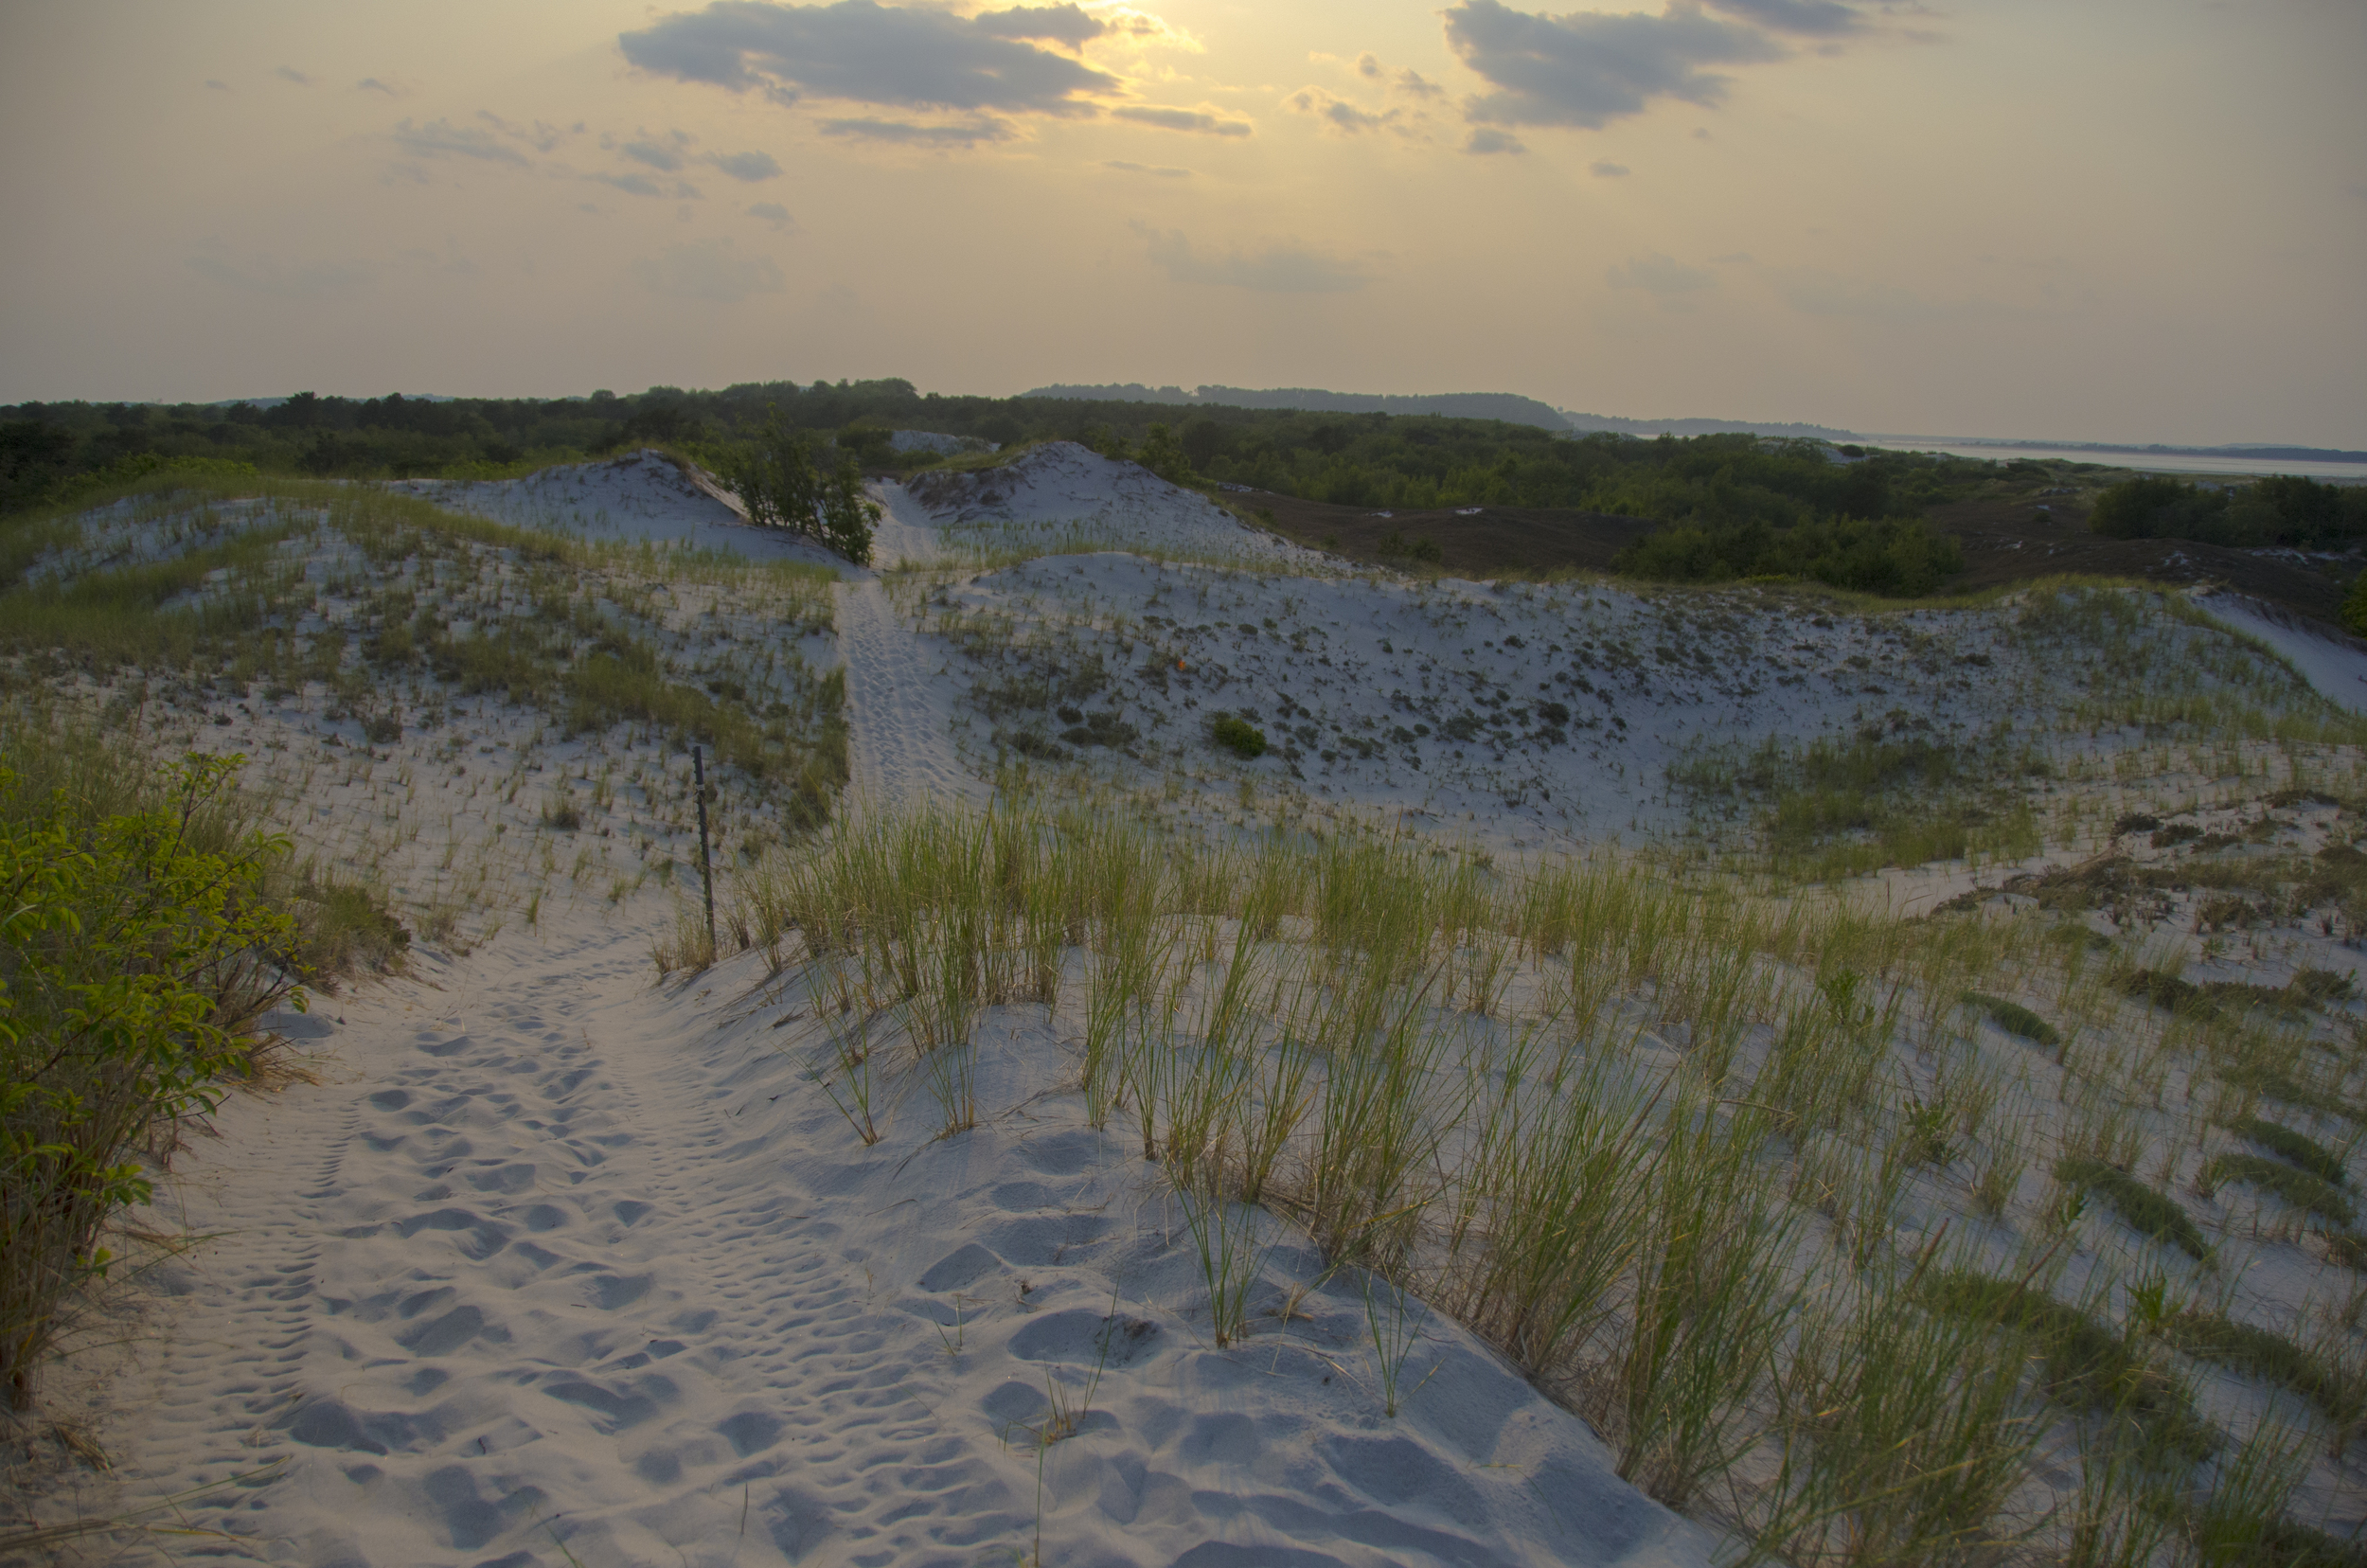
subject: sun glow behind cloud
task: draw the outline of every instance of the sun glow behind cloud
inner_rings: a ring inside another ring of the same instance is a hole
[[[2338,62],[2367,58],[2361,13],[2288,0],[2175,19],[2130,0],[2043,14],[1820,0],[1628,0],[1598,10],[1306,0],[1248,14],[1212,0],[1013,6],[418,0],[396,30],[343,9],[302,13],[229,0],[199,20],[162,0],[20,15],[0,56],[0,115],[18,144],[55,150],[11,167],[0,258],[41,307],[0,322],[0,397],[220,396],[291,388],[548,392],[792,376],[901,374],[949,391],[1096,380],[1516,390],[1595,411],[1796,418],[1876,429],[2365,443],[2367,334],[2353,281],[2367,258],[2367,207],[2345,149],[2367,144],[2367,120]]]

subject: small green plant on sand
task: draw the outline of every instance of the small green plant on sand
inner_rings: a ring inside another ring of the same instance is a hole
[[[1268,748],[1268,742],[1262,732],[1245,721],[1230,714],[1218,716],[1211,724],[1210,735],[1215,743],[1246,759],[1262,756]]]

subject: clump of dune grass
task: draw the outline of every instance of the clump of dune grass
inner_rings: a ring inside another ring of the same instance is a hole
[[[2049,1048],[2058,1047],[2063,1042],[2059,1031],[2033,1010],[2014,1001],[1976,991],[1967,991],[1963,994],[1965,1003],[1982,1013],[2006,1032]]]
[[[2353,1370],[2285,1335],[2206,1310],[2189,1309],[2165,1316],[2158,1329],[2164,1341],[2185,1353],[2281,1386],[2312,1402],[2336,1428],[2338,1452],[2367,1412],[2367,1386]]]
[[[2141,1100],[2174,1056],[2208,1083],[2231,1062],[2298,1074],[2297,1042],[2200,1014],[2121,1042],[2109,975],[2080,967],[2086,947],[1974,919],[1909,925],[1839,904],[1767,901],[1628,860],[1505,870],[1435,846],[1349,831],[1198,842],[1099,803],[1011,794],[980,815],[931,809],[839,823],[741,877],[739,923],[825,998],[859,989],[865,1072],[899,1072],[943,1106],[976,1099],[939,1079],[994,1008],[1025,1008],[1069,1042],[1083,1115],[1163,1167],[1226,1346],[1247,1331],[1255,1258],[1291,1228],[1330,1266],[1455,1317],[1601,1430],[1622,1473],[1676,1506],[1717,1506],[1768,1557],[1805,1563],[1982,1563],[2030,1530],[2067,1532],[2073,1561],[2136,1565],[2225,1438],[2197,1409],[2175,1355],[2195,1328],[2097,1286],[2076,1303],[2050,1294],[2047,1271],[1992,1274],[1934,1241],[1931,1196],[1961,1190],[2003,1230],[2048,1226],[2016,1190],[2029,1149],[2061,1148],[2056,1182],[2187,1256],[2211,1256],[2207,1223],[2135,1173],[2149,1131]],[[1949,1014],[2013,987],[2064,1000],[2060,1038],[2101,1041],[2079,1064],[1990,1061]],[[2057,1513],[2022,1514],[2042,1452],[2077,1453],[2077,1491]],[[834,1045],[816,1058],[858,1137],[853,1055]],[[2057,1112],[2029,1079],[2063,1070]]]
[[[2199,1417],[2184,1388],[2138,1354],[2128,1340],[2090,1310],[2060,1301],[2031,1283],[1996,1277],[1967,1267],[1934,1270],[1921,1287],[1931,1309],[1981,1324],[1995,1331],[2026,1336],[2040,1366],[2039,1383],[2051,1400],[2073,1409],[2116,1411],[2145,1426],[2148,1443],[2160,1451],[2200,1459],[2218,1450],[2220,1435]]]
[[[2349,1226],[2356,1216],[2351,1199],[2330,1182],[2305,1169],[2255,1155],[2241,1153],[2223,1153],[2210,1160],[2198,1178],[2198,1185],[2208,1190],[2229,1183],[2241,1183],[2257,1188],[2298,1209],[2317,1216],[2338,1226]]]
[[[2056,1163],[2056,1177],[2066,1188],[2084,1189],[2102,1197],[2130,1228],[2153,1239],[2174,1245],[2193,1258],[2206,1257],[2209,1248],[2198,1226],[2177,1202],[2119,1167],[2090,1156],[2068,1156]]]
[[[2347,1173],[2343,1161],[2335,1152],[2305,1134],[2254,1115],[2232,1124],[2230,1130],[2302,1170],[2338,1186],[2347,1185]]]

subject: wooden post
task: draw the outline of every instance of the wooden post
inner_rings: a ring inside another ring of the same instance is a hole
[[[694,779],[697,796],[701,848],[701,863],[706,924],[711,962],[716,943],[715,923],[706,791],[703,778],[703,747],[693,745]]]

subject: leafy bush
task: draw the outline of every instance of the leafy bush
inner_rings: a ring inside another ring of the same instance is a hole
[[[1268,742],[1262,732],[1245,721],[1232,715],[1218,715],[1211,723],[1210,734],[1214,742],[1245,759],[1257,757],[1268,750]]]
[[[1377,547],[1377,553],[1384,560],[1403,558],[1426,564],[1437,564],[1443,561],[1443,551],[1433,539],[1420,538],[1408,542],[1400,530],[1392,529],[1384,532]]]
[[[882,509],[863,492],[861,463],[853,451],[842,451],[835,464],[826,470],[817,464],[811,437],[792,430],[774,408],[756,438],[726,460],[719,476],[739,496],[752,523],[808,535],[858,565],[869,563],[873,527]]]
[[[233,761],[192,757],[171,774],[170,804],[99,817],[66,791],[28,799],[14,773],[0,769],[0,1375],[22,1402],[33,1364],[50,1341],[63,1292],[109,1265],[98,1233],[113,1211],[151,1196],[151,1181],[132,1156],[153,1122],[213,1108],[219,1078],[246,1069],[240,1033],[294,989],[284,961],[298,937],[294,917],[263,896],[267,870],[287,852],[285,840],[251,834],[221,849],[202,847],[197,836],[214,798],[227,789]]]
[[[1717,581],[1748,577],[1803,577],[1848,590],[1900,597],[1927,594],[1965,567],[1959,542],[1920,518],[1867,520],[1838,518],[1777,528],[1760,521],[1684,525],[1660,529],[1620,552],[1613,560],[1614,570],[1635,576],[1672,581]]]
[[[2090,529],[2098,534],[2120,539],[2180,538],[2235,547],[2272,545],[2327,548],[2367,532],[2367,491],[2292,476],[2271,477],[2232,490],[2164,478],[2140,475],[2102,491],[2090,514]]]

